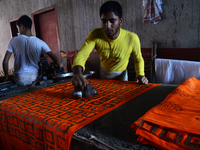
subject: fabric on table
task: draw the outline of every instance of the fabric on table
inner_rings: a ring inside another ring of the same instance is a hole
[[[114,109],[131,100],[135,97],[159,85],[150,83],[146,85],[140,85],[133,81],[128,82],[124,81],[114,80],[92,79],[88,79],[88,80],[92,86],[97,89],[98,93],[97,95],[93,95],[88,98],[75,99],[71,94],[74,89],[72,83],[70,82],[63,83],[31,92],[6,99],[0,102],[0,148],[9,150],[14,149],[18,150],[24,149],[28,150],[41,149],[48,149],[69,150],[72,137],[73,137],[73,133],[82,127]]]
[[[144,144],[149,144],[158,147],[162,149],[171,149],[169,150],[177,149],[181,150],[181,149],[185,150],[196,149],[200,149],[200,108],[199,110],[200,102],[200,80],[196,79],[197,78],[192,77],[180,85],[172,92],[167,96],[165,100],[156,106],[151,109],[143,116],[136,121],[131,127],[131,129],[136,130],[136,134],[139,135],[138,141]]]
[[[170,84],[180,84],[192,77],[195,77],[196,79],[200,79],[200,62],[190,61],[183,60],[165,59],[161,59],[157,58],[156,60],[155,58],[155,69],[156,81],[157,83]]]

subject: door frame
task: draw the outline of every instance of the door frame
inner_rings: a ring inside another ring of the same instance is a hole
[[[32,24],[33,28],[32,27],[33,31],[34,36],[36,36],[35,22],[34,17],[36,15],[37,15],[50,11],[54,10],[55,12],[56,17],[57,19],[57,9],[56,5],[54,5],[38,10],[37,11],[32,13],[31,16],[32,16],[32,20],[33,26]],[[56,23],[57,27],[56,31],[58,44],[58,49],[60,52],[60,40],[59,31],[58,20],[56,19]],[[60,58],[61,60],[61,55]]]
[[[13,30],[11,23],[15,22],[22,16],[15,18],[9,20],[10,31],[10,35],[12,39],[14,37],[13,34],[12,28]],[[16,28],[17,28],[17,27],[16,26]],[[17,36],[17,35],[16,34],[16,36]]]

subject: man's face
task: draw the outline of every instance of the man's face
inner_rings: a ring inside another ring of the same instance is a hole
[[[123,18],[120,18],[113,13],[115,12],[109,12],[106,14],[102,14],[101,17],[102,26],[104,30],[104,31],[108,38],[112,39],[116,39],[118,36],[120,31],[119,29],[121,24],[122,26]]]

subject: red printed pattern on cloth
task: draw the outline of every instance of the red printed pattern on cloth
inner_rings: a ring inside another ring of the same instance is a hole
[[[27,93],[4,100],[0,104],[0,150],[2,146],[8,150],[13,148],[24,149],[50,149],[65,150],[70,148],[70,143],[74,132],[92,121],[114,109],[127,102],[137,96],[154,87],[160,85],[150,83],[146,85],[140,85],[135,82],[128,82],[112,80],[88,79],[92,86],[97,89],[98,93],[97,95],[93,95],[88,98],[75,99],[71,94],[74,89],[71,82],[67,82]]]

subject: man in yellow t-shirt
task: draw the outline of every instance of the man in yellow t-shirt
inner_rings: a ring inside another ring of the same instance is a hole
[[[117,2],[113,1],[107,1],[101,6],[100,11],[100,16],[102,23],[102,28],[98,28],[91,31],[78,53],[76,55],[74,59],[72,67],[73,69],[73,75],[72,82],[75,86],[79,86],[83,87],[86,86],[87,82],[82,73],[85,69],[85,63],[94,47],[99,55],[101,65],[100,70],[100,78],[125,80],[124,81],[128,80],[127,73],[127,67],[131,53],[134,59],[134,63],[136,74],[138,84],[148,84],[148,79],[144,75],[144,61],[142,57],[140,43],[138,36],[134,33],[120,28],[123,22],[122,11],[121,5]]]

